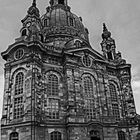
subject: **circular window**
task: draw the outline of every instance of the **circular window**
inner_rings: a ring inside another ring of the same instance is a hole
[[[91,65],[91,60],[89,56],[83,56],[83,63],[86,67],[90,67]]]
[[[23,57],[24,51],[23,49],[18,49],[15,54],[15,58],[17,59],[21,59]]]

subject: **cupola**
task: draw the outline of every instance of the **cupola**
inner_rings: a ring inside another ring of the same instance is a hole
[[[71,12],[71,8],[68,5],[68,1],[66,0],[50,0],[50,7],[49,5],[46,9],[46,12],[41,18],[42,23],[43,27],[43,32],[45,35],[47,41],[47,38],[54,37],[61,37],[69,37],[72,39],[76,37],[80,38],[80,39],[84,40],[89,43],[88,35],[88,31],[87,30],[84,26],[82,20],[82,18],[78,16]]]
[[[50,5],[53,6],[60,4],[63,5],[67,5],[67,0],[50,0]]]

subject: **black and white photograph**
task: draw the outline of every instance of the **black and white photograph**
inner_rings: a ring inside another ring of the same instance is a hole
[[[140,0],[0,0],[0,140],[140,140]]]

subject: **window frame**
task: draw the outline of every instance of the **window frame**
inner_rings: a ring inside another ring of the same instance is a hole
[[[50,133],[50,140],[62,140],[62,136],[61,132],[58,131],[54,131]]]
[[[13,105],[14,103],[13,114],[13,119],[21,119],[23,115],[23,110],[24,112],[23,108],[24,109],[23,101],[24,87],[24,77],[25,79],[24,74],[24,72],[20,71],[15,75],[14,88],[14,97],[13,101],[14,99]],[[15,93],[16,92],[18,93]]]
[[[19,140],[19,133],[17,132],[12,132],[11,134],[10,132],[9,140]],[[15,136],[15,134],[16,134],[16,135]],[[13,135],[13,136],[12,137],[12,135]]]
[[[84,97],[83,95],[85,103],[84,109],[85,107],[85,113],[88,120],[92,120],[92,119],[96,118],[95,102],[95,95],[97,90],[96,89],[96,81],[94,77],[90,75],[84,75],[82,79],[83,87],[83,91]],[[87,79],[88,77],[88,83],[85,84],[85,79]],[[85,87],[86,85],[86,89]]]
[[[59,75],[57,73],[50,71],[52,72],[48,73],[46,79],[47,77],[47,83],[48,81],[47,88],[47,93],[48,95],[46,99],[47,103],[46,101],[45,109],[47,110],[49,117],[50,120],[59,120],[60,118],[60,104],[59,89],[60,78]]]
[[[126,140],[125,132],[123,131],[118,131],[118,140]]]
[[[59,92],[59,79],[55,74],[52,74],[48,75],[48,93],[49,96],[58,96]],[[53,78],[55,79],[51,80],[53,79],[49,79],[51,76],[55,76]],[[54,92],[54,93],[53,94],[53,92]]]
[[[118,97],[117,88],[115,84],[110,82],[109,84],[109,88],[111,100],[112,105],[111,103],[112,107],[113,118],[114,116],[117,122],[118,121],[120,120],[120,114],[118,102]]]
[[[92,65],[92,60],[90,56],[88,56],[84,55],[83,57],[82,55],[82,62],[85,67],[91,67]]]

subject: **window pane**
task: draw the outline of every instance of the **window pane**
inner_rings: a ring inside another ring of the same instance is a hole
[[[120,118],[119,108],[118,104],[118,100],[117,93],[115,85],[111,84],[109,86],[111,99],[112,105],[113,116],[114,116],[116,120],[119,120]]]
[[[52,74],[52,75],[49,76],[48,81],[49,81],[48,84],[48,91],[49,95],[53,95],[58,96],[58,80],[57,76],[56,76]]]
[[[88,77],[84,77],[84,81],[83,82],[84,86],[84,90],[85,102],[85,109],[86,115],[88,119],[92,119],[96,117],[95,108],[94,96],[93,83],[91,78],[87,76]]]
[[[61,140],[61,133],[56,131],[54,133],[53,131],[50,135],[51,140]]]
[[[59,100],[57,99],[49,99],[49,115],[50,119],[59,119]]]
[[[22,118],[23,112],[23,95],[22,97],[23,92],[23,88],[24,74],[21,72],[17,74],[15,80],[15,90],[14,105],[14,119]]]

